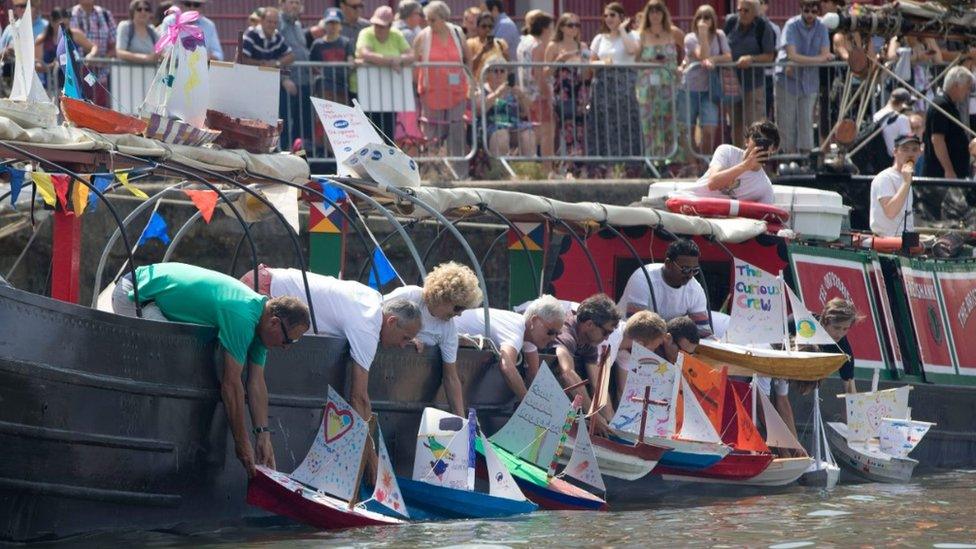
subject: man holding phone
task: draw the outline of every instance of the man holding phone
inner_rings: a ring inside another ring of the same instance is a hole
[[[746,150],[727,144],[720,145],[715,151],[708,169],[689,191],[698,196],[733,199],[771,204],[775,203],[771,181],[762,166],[777,150],[780,143],[779,131],[775,124],[767,120],[752,123],[745,131]]]

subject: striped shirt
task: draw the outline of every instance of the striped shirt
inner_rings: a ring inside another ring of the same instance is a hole
[[[292,52],[281,33],[277,32],[269,39],[263,31],[262,27],[258,25],[248,30],[243,36],[242,49],[243,55],[253,60],[259,61],[278,60]]]

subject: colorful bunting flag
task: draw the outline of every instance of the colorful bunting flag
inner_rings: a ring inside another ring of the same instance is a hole
[[[108,187],[114,179],[114,176],[107,174],[94,174],[91,178],[92,184],[94,188],[103,193]],[[89,203],[88,207],[92,212],[96,211],[98,199],[98,195],[92,191],[88,196]]]
[[[20,193],[25,177],[25,171],[12,168],[8,168],[4,167],[6,171],[8,171],[10,175],[10,196],[11,204],[15,205]]]
[[[31,178],[38,191],[47,205],[53,207],[57,204],[57,200],[54,187],[53,187],[51,175],[43,172],[31,172]]]
[[[71,180],[67,174],[50,174],[49,176],[60,204],[64,211],[68,211],[68,192]]]
[[[75,215],[80,216],[84,213],[89,202],[90,189],[84,182],[76,181],[72,193],[72,207]]]
[[[149,198],[147,194],[128,181],[129,173],[122,171],[118,171],[114,173],[116,178],[131,194],[144,200]]]
[[[165,221],[157,212],[154,211],[149,221],[142,233],[138,242],[140,246],[152,239],[158,239],[164,244],[168,245],[171,240],[168,234],[168,227]]]
[[[394,279],[397,275],[392,265],[381,249],[378,247],[374,250],[373,257],[373,266],[376,268],[370,267],[369,286],[375,289],[379,290],[380,286],[384,285]],[[377,274],[379,277],[379,285],[376,280]]]
[[[184,190],[183,191],[191,200],[201,213],[203,218],[208,225],[213,215],[219,196],[215,191],[209,190]]]

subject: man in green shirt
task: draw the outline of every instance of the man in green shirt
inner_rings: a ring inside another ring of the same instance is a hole
[[[235,444],[236,454],[250,477],[255,474],[255,463],[275,469],[275,462],[268,424],[268,395],[264,374],[264,366],[268,348],[283,348],[294,342],[309,329],[310,319],[307,305],[292,297],[269,299],[254,292],[233,277],[199,267],[178,263],[162,263],[136,268],[135,275],[145,318],[190,323],[215,327],[218,331],[218,339],[224,350],[224,371],[221,383],[221,393]],[[130,273],[118,281],[113,294],[113,308],[116,313],[132,316],[136,313]],[[248,402],[257,448],[256,456],[247,432],[245,416],[245,391],[242,379],[244,365],[248,366]]]

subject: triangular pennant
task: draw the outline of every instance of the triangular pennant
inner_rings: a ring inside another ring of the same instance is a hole
[[[72,208],[76,215],[81,216],[87,208],[90,191],[89,187],[84,182],[76,181],[72,193]]]
[[[129,172],[119,171],[115,173],[116,179],[131,193],[135,196],[144,200],[149,198],[147,194],[128,181]]]
[[[188,190],[184,189],[183,191],[191,200],[200,212],[206,223],[209,224],[213,215],[219,196],[214,190]]]
[[[20,193],[25,177],[26,172],[25,171],[13,168],[8,169],[10,176],[10,196],[11,204],[15,205]]]
[[[94,188],[103,194],[115,178],[112,175],[102,174],[93,174],[90,179]],[[95,192],[90,192],[89,197],[89,203],[88,207],[91,211],[95,211],[97,207],[98,196]]]
[[[565,474],[599,490],[605,492],[606,488],[598,465],[597,458],[586,427],[585,420],[580,413],[577,425],[576,438],[570,459],[564,470]]]
[[[164,219],[157,212],[153,212],[151,217],[138,241],[138,245],[142,245],[150,239],[157,239],[167,246],[170,242],[170,238],[168,235],[168,227]]]
[[[372,497],[376,502],[405,517],[410,518],[397,481],[396,476],[387,450],[381,429],[377,425],[378,467],[377,465],[376,484]]]
[[[818,321],[805,306],[801,299],[790,289],[788,285],[783,285],[786,289],[792,311],[793,321],[795,329],[797,344],[826,345],[834,345],[835,341],[830,336]]]
[[[69,176],[65,174],[50,174],[50,178],[59,202],[63,210],[68,211],[68,192],[71,180]]]
[[[53,185],[51,175],[43,172],[31,172],[31,178],[34,184],[45,203],[49,206],[53,207],[57,204],[57,199]]]
[[[378,290],[383,285],[391,281],[398,276],[396,271],[382,250],[378,247],[374,249],[373,258],[373,265],[369,270],[369,286]],[[379,278],[379,282],[377,285],[377,275]]]

